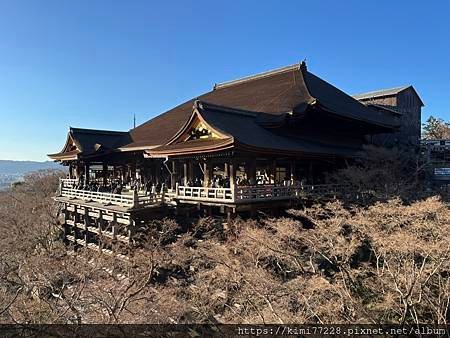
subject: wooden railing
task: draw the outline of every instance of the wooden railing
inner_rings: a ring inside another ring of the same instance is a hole
[[[67,179],[61,179],[60,184],[60,196],[76,199],[80,199],[82,200],[96,202],[107,205],[114,205],[131,208],[142,207],[161,204],[166,202],[165,193],[150,195],[141,196],[134,192],[134,191],[128,194],[116,194],[104,192],[100,192],[77,189],[77,180]]]
[[[313,196],[332,196],[336,197],[345,192],[349,190],[349,186],[344,184],[320,184],[316,185],[300,185],[296,186],[296,196],[300,197]]]
[[[61,183],[63,187],[71,188],[75,188],[78,184],[78,180],[76,179],[60,179],[60,185]]]
[[[199,187],[177,186],[174,197],[178,199],[185,200],[211,201],[214,202],[233,202],[234,200],[232,189],[228,188],[219,188]]]
[[[230,203],[245,203],[276,200],[287,200],[296,198],[327,197],[335,198],[341,195],[347,190],[345,185],[332,185],[328,184],[316,185],[294,185],[282,186],[270,185],[238,186],[233,189],[229,188],[221,188],[199,187],[177,186],[173,191],[152,195],[139,195],[135,192],[128,194],[115,194],[103,192],[99,192],[76,189],[76,180],[63,179],[61,182],[60,195],[65,197],[131,208],[154,206],[179,201],[192,201],[207,202]]]
[[[188,200],[209,202],[244,203],[261,201],[280,200],[287,200],[295,198],[323,196],[336,197],[345,189],[346,185],[340,185],[324,184],[322,185],[296,185],[284,186],[266,185],[244,186],[237,186],[234,191],[230,188],[215,188],[195,187],[177,186],[171,197],[180,200]]]
[[[290,199],[296,196],[296,186],[288,186],[258,185],[256,186],[238,186],[236,189],[236,202],[255,201],[280,200],[286,199]]]
[[[89,201],[98,202],[104,204],[111,204],[126,207],[133,207],[135,204],[135,199],[133,195],[127,195],[99,192],[82,190],[71,188],[62,187],[61,192],[61,196]]]

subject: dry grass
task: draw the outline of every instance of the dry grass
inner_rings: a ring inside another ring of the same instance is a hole
[[[188,322],[267,323],[448,323],[450,295],[450,210],[436,197],[406,205],[396,199],[363,207],[345,207],[339,202],[304,209],[289,210],[285,217],[254,220],[237,220],[229,230],[222,230],[213,219],[202,219],[189,231],[181,233],[173,219],[166,219],[151,225],[145,245],[135,251],[129,263],[122,263],[91,251],[80,251],[70,254],[58,239],[59,234],[57,208],[50,199],[55,189],[56,175],[29,178],[25,184],[8,193],[0,195],[0,311],[0,323],[184,323]],[[104,270],[105,266],[113,267],[116,273],[110,274]],[[119,272],[125,275],[125,280],[118,277]]]

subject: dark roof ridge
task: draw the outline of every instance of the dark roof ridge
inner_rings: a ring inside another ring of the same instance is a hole
[[[396,95],[403,91],[408,89],[411,88],[419,100],[423,107],[424,103],[420,96],[416,90],[413,85],[409,84],[409,85],[400,86],[389,88],[371,91],[352,95],[352,97],[358,100],[369,100],[371,99]]]
[[[221,89],[223,88],[250,81],[260,79],[274,75],[301,69],[302,65],[307,66],[303,61],[302,63],[298,63],[287,66],[266,71],[252,75],[242,77],[237,79],[224,82],[215,84],[213,90]]]
[[[200,100],[196,100],[194,103],[194,108],[205,109],[218,110],[222,112],[234,114],[244,115],[245,116],[256,117],[261,114],[263,113],[261,112],[253,111],[236,108],[225,106],[213,104],[205,101]]]
[[[375,90],[359,93],[352,95],[350,95],[356,99],[363,98],[371,98],[375,97],[388,96],[395,95],[400,92],[410,87],[412,87],[412,85],[401,85],[403,86],[398,86],[387,88]]]
[[[79,132],[92,134],[96,134],[115,135],[123,135],[129,133],[128,131],[121,131],[105,130],[95,129],[83,128],[69,127],[69,132]]]

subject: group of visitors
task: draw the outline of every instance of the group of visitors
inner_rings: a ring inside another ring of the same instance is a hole
[[[91,181],[87,183],[82,179],[80,179],[77,186],[75,188],[79,190],[91,191],[94,192],[102,192],[106,193],[121,194],[123,190],[123,184],[119,181],[113,181],[108,184],[104,185],[105,184],[101,184],[97,181]]]
[[[224,177],[219,175],[214,175],[214,176],[210,181],[208,185],[208,187],[217,188],[229,188],[230,186],[230,181],[228,177]],[[186,186],[191,187],[203,187],[204,185],[204,180],[197,177],[193,179],[195,180],[190,180],[186,182]]]

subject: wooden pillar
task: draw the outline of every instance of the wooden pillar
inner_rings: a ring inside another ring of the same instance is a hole
[[[276,184],[276,167],[277,169],[276,159],[273,159],[271,162],[270,167],[270,171],[269,175],[270,179],[270,183]]]
[[[75,178],[78,180],[80,177],[80,167],[79,163],[76,163],[75,166]]]
[[[74,226],[72,228],[73,232],[73,236],[76,244],[77,234],[77,228],[76,228],[78,220],[79,220],[78,210],[78,206],[76,205],[74,205]]]
[[[314,184],[314,175],[313,170],[314,170],[313,166],[313,162],[311,161],[309,162],[308,171],[308,178],[309,184]]]
[[[111,223],[112,224],[111,229],[113,237],[113,240],[116,240],[117,238],[117,228],[118,224],[117,223],[117,215],[114,211]]]
[[[250,185],[256,185],[256,158],[251,158],[253,159],[249,159],[247,165],[246,164],[247,175]]]
[[[194,164],[192,160],[188,162],[188,179],[192,184],[194,180]]]
[[[88,207],[85,207],[84,210],[84,228],[85,232],[84,236],[85,246],[87,246],[88,242],[88,236],[89,230],[88,232],[89,220],[89,211]]]
[[[89,164],[86,163],[85,165],[84,174],[85,178],[84,176],[84,184],[87,185],[89,184],[90,174],[90,169]]]
[[[69,218],[69,213],[67,209],[68,207],[67,203],[64,203],[64,236],[64,240],[67,240],[67,236],[69,233],[69,224],[68,226],[67,222]]]
[[[74,225],[76,225],[76,223],[77,223],[79,219],[78,210],[78,206],[76,205],[74,205]]]
[[[230,174],[229,178],[230,182],[230,187],[233,193],[236,185],[236,165],[232,159],[229,164],[229,170]]]
[[[235,208],[231,207],[226,207],[227,209],[227,226],[230,227],[231,222],[235,216]]]
[[[103,211],[101,210],[99,210],[99,216],[97,221],[98,225],[98,237],[97,235],[98,243],[98,248],[101,253],[102,250],[102,245],[101,241],[100,241],[103,229]]]
[[[295,160],[291,160],[290,163],[290,177],[291,185],[293,185],[297,179],[295,176],[296,168],[295,164]]]
[[[183,164],[183,185],[186,186],[188,182],[188,164],[189,163],[185,162]]]
[[[175,160],[173,160],[172,163],[171,183],[171,189],[175,189],[176,188],[176,184],[178,181],[178,171],[177,164]]]
[[[106,163],[103,163],[102,170],[103,185],[106,186],[108,182],[107,183],[108,167]]]
[[[226,177],[229,177],[229,165],[228,163],[224,163],[224,172]]]
[[[204,164],[203,170],[204,172],[204,181],[203,186],[206,187],[210,186],[210,181],[212,180],[213,172],[213,166],[211,162],[212,161],[206,161]]]
[[[135,230],[135,221],[132,219],[130,219],[128,227],[128,243],[131,244],[132,242],[132,237],[134,236]]]

